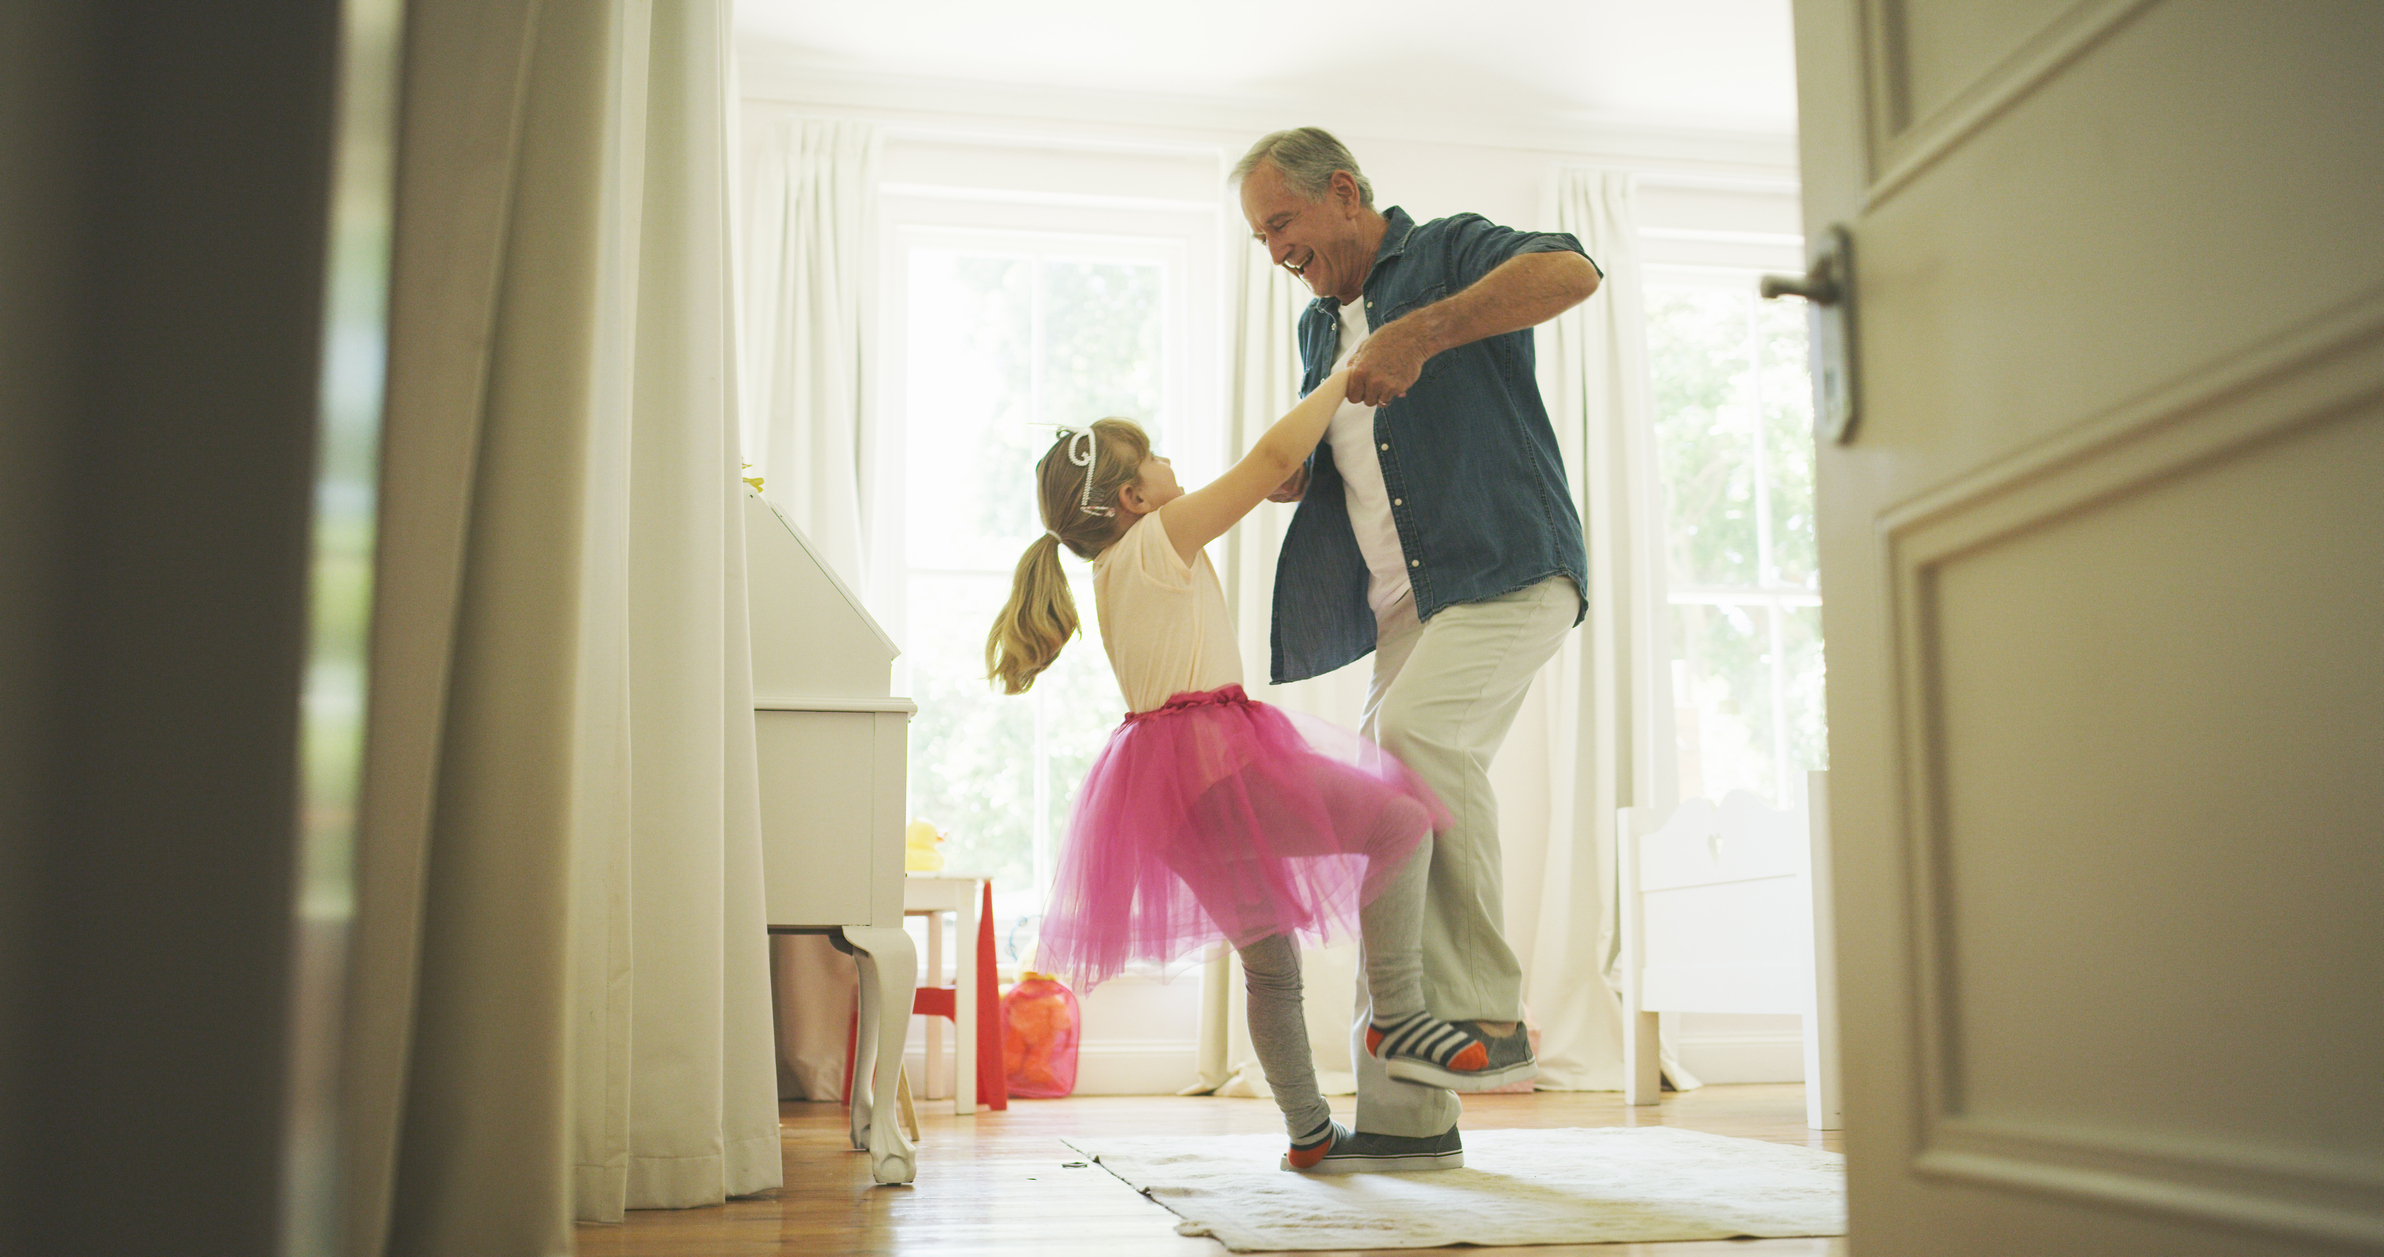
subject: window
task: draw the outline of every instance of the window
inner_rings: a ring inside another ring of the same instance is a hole
[[[1043,530],[1035,498],[1034,464],[1054,438],[1054,428],[1114,414],[1136,420],[1163,450],[1184,441],[1184,247],[1180,240],[914,227],[901,232],[892,255],[902,304],[899,324],[904,647],[898,683],[920,706],[911,728],[909,811],[944,832],[947,867],[994,878],[997,950],[1011,961],[1028,945],[1077,785],[1124,710],[1098,639],[1087,564],[1065,556],[1084,630],[1026,696],[1002,696],[985,681],[984,641],[1006,599],[1019,555]]]
[[[1800,796],[1795,775],[1826,766],[1822,644],[1814,517],[1811,403],[1803,306],[1757,299],[1754,273],[1650,267],[1647,308],[1660,472],[1666,499],[1666,561],[1681,796],[1717,797],[1732,789],[1749,789],[1780,806]]]

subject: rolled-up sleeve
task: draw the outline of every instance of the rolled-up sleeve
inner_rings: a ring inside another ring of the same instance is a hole
[[[1575,236],[1569,233],[1523,231],[1495,224],[1477,214],[1460,214],[1443,221],[1443,242],[1449,274],[1460,279],[1459,286],[1471,283],[1512,258],[1531,253],[1564,251],[1579,254],[1604,276]]]

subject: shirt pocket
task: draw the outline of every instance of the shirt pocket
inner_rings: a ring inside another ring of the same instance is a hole
[[[1415,309],[1437,302],[1447,295],[1448,289],[1446,283],[1430,283],[1411,288],[1401,288],[1385,295],[1380,308],[1380,317],[1373,322],[1377,327],[1394,321]]]

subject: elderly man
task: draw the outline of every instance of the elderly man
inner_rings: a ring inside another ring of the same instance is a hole
[[[1520,965],[1503,935],[1501,858],[1488,770],[1534,675],[1586,612],[1586,549],[1553,431],[1535,381],[1531,328],[1591,296],[1602,276],[1571,235],[1512,231],[1470,213],[1419,224],[1400,208],[1376,211],[1371,186],[1346,148],[1326,131],[1306,127],[1261,138],[1233,170],[1246,220],[1273,260],[1315,292],[1298,328],[1307,391],[1347,364],[1348,398],[1304,468],[1274,496],[1300,503],[1283,543],[1275,588],[1271,674],[1278,684],[1312,677],[1375,654],[1363,730],[1429,781],[1455,816],[1431,846],[1424,960],[1429,1009],[1474,1037],[1480,1053],[1467,1073],[1424,1077],[1402,1060],[1394,1078],[1370,1041],[1364,983],[1352,1037],[1359,1086],[1355,1133],[1339,1132],[1318,1172],[1452,1168],[1463,1165],[1454,1084],[1480,1090],[1537,1073],[1521,1019]]]

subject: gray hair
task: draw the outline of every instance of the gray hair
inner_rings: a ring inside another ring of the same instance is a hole
[[[1330,195],[1332,174],[1346,171],[1356,182],[1361,207],[1373,208],[1373,187],[1346,146],[1331,134],[1315,126],[1277,131],[1260,138],[1233,167],[1228,181],[1237,187],[1263,163],[1271,164],[1283,174],[1289,188],[1308,200],[1323,200]]]

